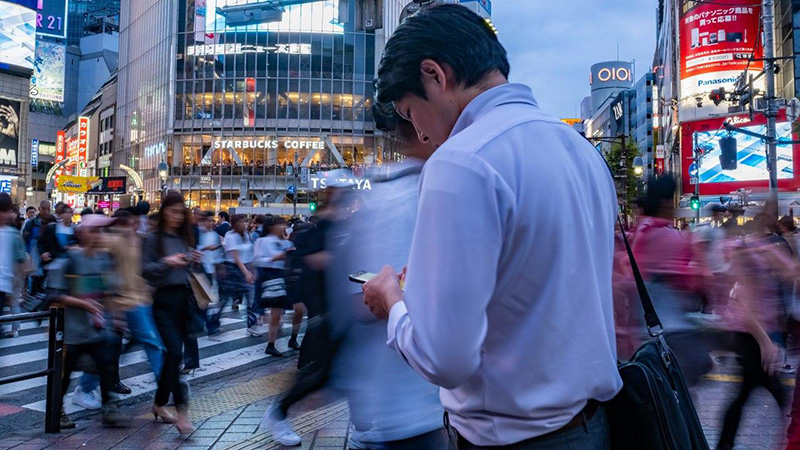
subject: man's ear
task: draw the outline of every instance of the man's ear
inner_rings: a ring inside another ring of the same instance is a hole
[[[423,86],[427,92],[438,92],[442,94],[446,91],[449,86],[448,84],[447,71],[442,65],[431,59],[424,59],[420,65],[420,79]]]

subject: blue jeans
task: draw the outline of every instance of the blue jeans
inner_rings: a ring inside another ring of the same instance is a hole
[[[457,440],[457,450],[499,449],[506,450],[558,450],[562,449],[579,450],[611,450],[609,426],[604,408],[601,405],[593,416],[581,426],[572,429],[568,431],[557,433],[551,436],[535,438],[518,443],[499,447],[481,447],[472,445],[462,437],[458,439],[451,439],[451,444]]]
[[[142,305],[126,311],[126,318],[129,330],[134,341],[138,342],[143,346],[152,370],[157,380],[160,374],[163,363],[163,353],[165,349],[160,336],[157,331],[153,317],[152,309],[152,305]],[[91,392],[99,386],[99,376],[95,374],[88,374],[84,373],[80,379],[80,385],[83,392]]]

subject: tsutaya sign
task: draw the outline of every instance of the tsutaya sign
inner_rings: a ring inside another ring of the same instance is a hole
[[[310,177],[309,179],[312,185],[312,189],[323,189],[327,188],[329,184],[335,184],[340,187],[343,184],[350,184],[355,190],[370,190],[372,189],[370,180],[361,178],[349,177],[343,177],[331,179],[332,178],[324,178]]]
[[[299,149],[322,150],[326,147],[324,141],[312,141],[290,140],[283,141],[282,143],[277,140],[218,140],[213,142],[213,149],[278,149],[279,145],[284,148],[289,149]]]

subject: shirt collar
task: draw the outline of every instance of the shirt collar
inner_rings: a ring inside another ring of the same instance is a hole
[[[482,93],[473,99],[462,112],[453,129],[450,135],[451,138],[472,124],[485,114],[495,108],[510,103],[516,103],[527,104],[533,106],[539,106],[533,95],[531,90],[527,85],[516,83],[506,83],[490,89]]]

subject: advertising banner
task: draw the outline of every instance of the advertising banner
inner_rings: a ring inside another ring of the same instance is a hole
[[[62,39],[66,39],[67,33],[68,4],[67,0],[38,0],[38,10],[36,18],[36,33],[43,36],[48,36]]]
[[[88,173],[87,169],[89,130],[89,117],[79,117],[79,124],[78,147],[78,175],[85,177]]]
[[[63,45],[40,40],[36,45],[33,76],[31,77],[30,98],[59,102],[63,102],[64,98],[64,94],[66,47]]]
[[[321,0],[310,3],[286,6],[282,8],[276,6],[273,12],[276,20],[255,24],[247,25],[248,31],[273,32],[310,32],[343,34],[344,30],[343,24],[339,22],[339,0]],[[237,30],[238,27],[226,27],[226,19],[217,9],[247,3],[240,0],[205,0],[205,22],[204,31],[205,35]]]
[[[694,189],[693,181],[699,183],[701,195],[726,195],[740,188],[751,189],[767,189],[769,177],[766,158],[766,146],[762,139],[739,133],[729,133],[722,128],[723,120],[737,122],[740,129],[762,134],[766,134],[766,121],[762,116],[758,116],[752,121],[746,116],[728,116],[709,120],[689,122],[682,125],[681,152],[682,171],[684,192],[688,192]],[[778,188],[782,191],[796,191],[800,186],[800,178],[795,176],[795,164],[800,161],[800,146],[789,144],[778,144],[777,149],[777,168]],[[797,139],[792,130],[791,122],[786,121],[785,114],[779,113],[777,127],[777,138],[783,141],[791,141]],[[697,148],[702,154],[699,163],[693,168],[694,142],[697,138]],[[735,146],[729,146],[731,138],[735,139]]]
[[[32,0],[0,0],[0,17],[2,21],[0,25],[0,69],[13,70],[22,70],[29,73],[33,68],[35,42],[36,2]]]
[[[763,69],[763,61],[748,61],[752,58],[762,58],[762,44],[759,38],[760,0],[734,0],[722,2],[698,2],[691,0],[683,0],[679,27],[680,41],[681,105],[685,119],[696,119],[715,114],[727,112],[727,104],[716,106],[707,98],[710,91],[722,87],[729,91],[733,90],[737,77],[746,69],[756,74]]]
[[[103,183],[99,177],[82,177],[66,175],[63,175],[58,178],[57,189],[59,192],[80,194],[84,194]]]
[[[5,167],[17,167],[18,161],[20,122],[20,112],[21,102],[0,98],[0,166]]]
[[[0,192],[9,194],[10,196],[12,193],[12,188],[13,182],[18,178],[16,177],[4,176],[0,176]]]
[[[126,177],[104,177],[99,179],[99,184],[95,183],[93,187],[85,192],[88,194],[124,194],[126,191]]]

